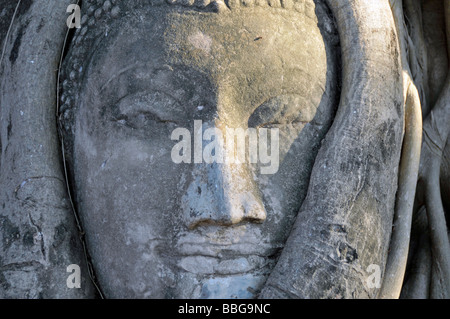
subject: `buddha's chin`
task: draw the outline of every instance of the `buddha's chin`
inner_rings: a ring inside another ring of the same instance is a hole
[[[196,276],[190,273],[180,274],[180,280],[175,293],[177,298],[198,299],[253,299],[257,297],[268,277],[269,273],[267,272],[250,272],[246,273],[222,276],[217,275],[211,276]]]
[[[213,257],[196,255],[178,257],[178,279],[176,292],[177,298],[224,299],[232,298],[247,299],[256,297],[273,268],[275,264],[275,258],[271,256],[245,255],[234,255],[218,257]]]

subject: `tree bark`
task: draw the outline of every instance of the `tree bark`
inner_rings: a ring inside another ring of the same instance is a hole
[[[0,79],[1,142],[2,150],[0,172],[0,229],[3,239],[0,243],[0,298],[80,298],[93,297],[95,293],[88,276],[86,261],[66,190],[66,185],[61,162],[60,146],[56,125],[56,88],[59,60],[67,29],[60,26],[65,26],[66,10],[71,1],[22,1],[19,6],[9,34],[5,40],[5,51],[1,62]],[[66,267],[74,263],[81,267],[81,289],[69,289],[67,285],[69,274]]]

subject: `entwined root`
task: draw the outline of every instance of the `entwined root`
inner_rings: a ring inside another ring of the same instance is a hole
[[[382,288],[380,292],[380,298],[399,298],[402,287],[407,264],[409,244],[411,240],[412,207],[417,178],[423,188],[418,190],[424,195],[425,204],[419,212],[426,213],[429,232],[420,235],[418,253],[414,260],[417,264],[412,272],[413,277],[409,284],[409,296],[424,298],[429,296],[429,289],[433,298],[450,298],[450,246],[444,210],[442,202],[439,180],[444,147],[448,138],[450,127],[450,77],[447,77],[446,82],[436,103],[430,111],[421,101],[425,101],[423,88],[427,86],[426,72],[420,68],[426,68],[426,51],[421,26],[417,25],[422,23],[420,14],[417,10],[417,3],[409,0],[402,4],[402,0],[390,0],[392,10],[395,20],[402,57],[404,73],[405,125],[405,133],[400,166],[399,184],[394,221],[394,229],[392,234],[389,254]],[[450,48],[450,0],[444,0],[447,43]],[[409,34],[405,24],[403,7],[410,23]],[[420,150],[422,139],[422,112],[427,115],[423,123],[423,143]],[[428,237],[432,254],[427,253]],[[426,259],[431,256],[431,261]]]

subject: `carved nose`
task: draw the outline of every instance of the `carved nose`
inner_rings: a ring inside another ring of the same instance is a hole
[[[227,226],[247,221],[261,223],[266,219],[266,212],[259,191],[254,181],[246,164],[232,164],[212,163],[210,164],[198,164],[194,171],[194,178],[182,200],[185,220],[188,227],[193,228],[202,224],[211,224]]]

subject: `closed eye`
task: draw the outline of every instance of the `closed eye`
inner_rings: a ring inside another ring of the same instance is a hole
[[[181,107],[177,100],[162,91],[153,91],[149,92],[142,92],[130,95],[120,99],[115,108],[116,110],[116,114],[112,119],[120,124],[122,124],[134,128],[140,128],[155,122],[162,123],[177,123],[183,119],[184,115]]]
[[[316,108],[313,104],[300,95],[294,94],[286,94],[270,98],[262,104],[253,112],[248,121],[248,127],[254,127],[254,128],[275,126],[279,125],[296,124],[305,124],[310,122],[315,116]]]
[[[162,119],[156,115],[150,112],[143,112],[129,115],[125,115],[121,114],[117,116],[113,117],[113,120],[119,123],[119,124],[127,126],[131,128],[137,129],[142,128],[154,123],[170,123],[179,124],[175,121]]]

